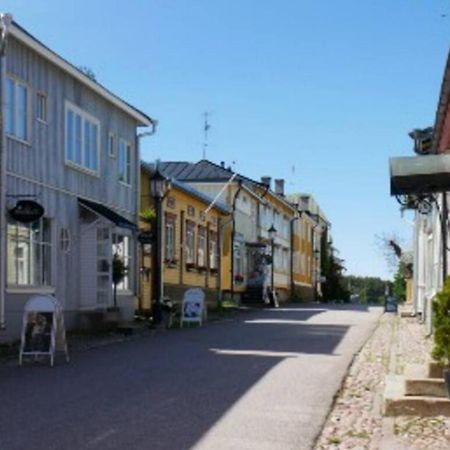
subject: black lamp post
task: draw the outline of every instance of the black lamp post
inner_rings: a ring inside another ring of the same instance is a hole
[[[163,213],[162,202],[168,191],[170,190],[171,184],[170,180],[163,176],[159,170],[157,165],[155,171],[150,181],[150,193],[154,199],[155,205],[157,225],[156,234],[156,247],[153,252],[153,290],[152,288],[153,296],[152,309],[153,319],[155,323],[160,323],[162,319],[162,309],[161,309],[164,291],[163,284]]]
[[[275,303],[274,292],[274,263],[275,259],[274,250],[274,243],[277,231],[273,224],[272,224],[268,231],[269,238],[271,243],[271,255],[272,259],[271,276],[271,291],[272,299],[273,303]]]

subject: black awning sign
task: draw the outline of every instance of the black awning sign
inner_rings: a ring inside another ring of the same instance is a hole
[[[19,200],[14,208],[10,209],[9,213],[13,219],[19,222],[26,223],[33,222],[40,219],[44,214],[44,208],[38,203],[34,201],[30,200]]]
[[[154,236],[152,232],[150,231],[142,231],[138,236],[138,241],[142,244],[149,244],[153,243],[154,239]]]

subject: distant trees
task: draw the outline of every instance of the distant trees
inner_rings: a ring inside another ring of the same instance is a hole
[[[386,286],[390,290],[392,289],[392,282],[390,281],[384,280],[378,277],[365,277],[349,275],[345,277],[345,282],[349,291],[350,291],[351,295],[358,295],[360,303],[369,304],[383,304],[385,299]]]
[[[322,300],[326,302],[336,300],[349,301],[350,293],[346,287],[344,280],[343,273],[346,270],[344,266],[344,260],[337,257],[336,252],[332,244],[332,241],[327,239],[326,236],[321,242],[321,274],[325,277],[325,281],[322,284]]]

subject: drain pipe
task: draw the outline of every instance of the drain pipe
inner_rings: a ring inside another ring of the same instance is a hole
[[[230,273],[230,289],[231,301],[234,302],[234,250],[235,228],[235,222],[236,202],[240,192],[242,188],[242,182],[240,179],[238,182],[238,188],[235,193],[233,198],[232,207],[232,220],[231,243],[231,250]]]
[[[136,134],[135,138],[136,158],[137,163],[138,167],[137,172],[137,180],[136,184],[137,186],[136,193],[137,191],[136,200],[136,223],[139,230],[139,220],[141,208],[141,167],[140,163],[141,159],[140,154],[140,145],[141,139],[146,137],[153,136],[156,132],[157,127],[158,123],[156,120],[150,118],[151,124],[151,130]],[[135,279],[136,281],[135,290],[138,301],[139,309],[141,309],[141,302],[140,298],[141,292],[141,279],[142,275],[140,270],[141,268],[141,258],[138,257],[139,249],[139,244],[136,238],[135,251],[135,275],[136,273]]]
[[[12,24],[12,15],[3,12],[0,16],[1,33],[0,40],[0,330],[6,328],[5,317],[5,305],[6,283],[6,192],[6,140],[4,130],[4,113],[3,91],[5,76],[5,59],[7,40],[9,30]]]
[[[300,210],[299,212],[297,208],[296,215],[292,218],[290,220],[290,275],[290,291],[291,301],[293,300],[295,291],[294,274],[294,222],[300,219],[301,215],[301,211]]]

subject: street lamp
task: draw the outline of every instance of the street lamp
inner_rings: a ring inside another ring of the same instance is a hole
[[[276,303],[275,301],[274,284],[274,260],[275,262],[274,253],[274,243],[277,231],[273,224],[272,224],[270,228],[268,229],[268,233],[271,244],[271,255],[272,259],[271,276],[271,302],[274,307]]]
[[[154,269],[153,274],[153,293],[152,312],[154,323],[160,323],[162,319],[162,303],[164,291],[163,282],[163,244],[162,240],[163,236],[163,214],[162,201],[172,186],[170,180],[163,176],[159,170],[158,165],[157,165],[154,173],[150,180],[150,192],[154,200],[156,212],[157,225],[156,236],[156,248],[153,252],[153,264]]]

